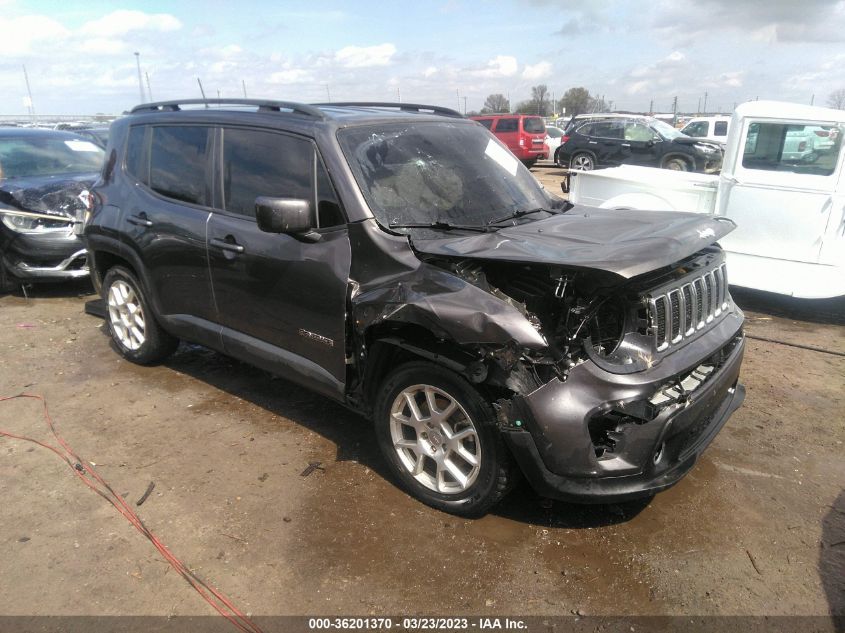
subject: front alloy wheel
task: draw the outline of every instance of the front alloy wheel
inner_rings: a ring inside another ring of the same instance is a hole
[[[482,456],[481,446],[475,424],[460,404],[449,394],[431,385],[417,384],[408,387],[399,393],[394,400],[390,415],[390,433],[394,448],[401,464],[415,480],[430,490],[444,494],[454,494],[463,492],[475,482],[479,473]]]
[[[583,153],[578,153],[571,160],[570,169],[575,170],[588,171],[594,169],[594,160],[589,154]]]
[[[376,435],[381,452],[397,480],[409,493],[432,507],[463,516],[479,516],[500,500],[510,490],[516,474],[513,461],[503,442],[492,406],[479,390],[460,375],[442,366],[426,361],[412,361],[401,365],[386,378],[379,389],[374,409]]]

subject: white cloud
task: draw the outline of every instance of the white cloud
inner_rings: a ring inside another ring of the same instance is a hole
[[[150,14],[135,10],[117,10],[101,18],[88,22],[81,27],[79,31],[82,35],[109,36],[116,36],[125,35],[133,31],[149,31],[168,32],[179,30],[182,26],[181,22],[174,16],[170,14]]]
[[[389,65],[393,56],[396,52],[396,48],[391,42],[379,45],[366,47],[351,46],[345,47],[337,51],[334,56],[334,61],[346,68],[358,68]]]
[[[533,65],[526,65],[523,72],[522,77],[527,80],[533,81],[543,79],[550,76],[552,73],[552,65],[548,62],[544,61]]]
[[[0,40],[0,51],[5,56],[17,56],[35,51],[39,44],[53,44],[66,38],[72,33],[56,20],[43,15],[29,15],[8,19],[0,18],[0,32],[2,36]]]
[[[485,68],[471,72],[478,77],[494,78],[503,77],[510,77],[516,74],[518,70],[518,64],[516,58],[512,56],[507,56],[499,55],[488,61]]]
[[[307,71],[300,69],[285,69],[287,70],[278,71],[271,74],[268,79],[269,83],[274,84],[288,84],[300,82],[309,77],[309,73]]]
[[[438,71],[437,67],[433,66],[429,66],[423,71],[423,75],[425,78],[429,78],[436,74]]]
[[[79,46],[79,50],[86,53],[98,55],[114,55],[124,52],[128,50],[126,43],[120,40],[105,38],[88,38],[83,40]]]

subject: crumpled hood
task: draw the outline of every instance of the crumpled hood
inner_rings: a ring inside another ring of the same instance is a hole
[[[690,145],[699,144],[711,146],[716,149],[721,149],[721,144],[715,141],[709,139],[697,137],[690,137],[680,136],[672,139],[672,142],[677,144]]]
[[[566,213],[538,221],[526,222],[494,232],[462,237],[450,237],[427,240],[411,238],[413,247],[421,253],[451,257],[560,265],[568,267],[608,271],[627,279],[672,264],[717,241],[736,227],[735,223],[725,218],[692,213],[602,209],[576,205]]]
[[[89,173],[88,174],[22,178],[0,180],[0,203],[23,210],[60,216],[70,216],[81,220],[85,209],[82,192],[91,188],[98,175]]]

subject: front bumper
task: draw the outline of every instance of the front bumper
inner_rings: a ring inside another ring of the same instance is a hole
[[[2,253],[2,263],[11,276],[22,281],[42,281],[75,279],[87,277],[89,273],[87,262],[87,252],[83,240],[73,232],[34,234],[14,233],[3,229],[3,233],[0,237],[0,253]]]
[[[521,469],[535,490],[543,496],[582,503],[610,503],[652,495],[673,485],[684,476],[744,399],[745,389],[737,382],[746,341],[741,332],[742,314],[737,311],[706,335],[663,359],[658,365],[639,373],[624,375],[605,372],[591,363],[585,363],[573,369],[565,383],[555,379],[529,395],[515,399],[508,415],[511,422],[503,435]],[[698,387],[684,396],[682,401],[657,408],[649,404],[666,384],[697,370],[702,364],[714,358],[714,339],[723,342],[718,364]],[[620,421],[611,433],[614,446],[610,451],[600,449],[596,442],[596,422]],[[648,408],[654,416],[636,417]]]

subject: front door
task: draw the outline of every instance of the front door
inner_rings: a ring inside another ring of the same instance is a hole
[[[208,250],[214,298],[226,350],[236,356],[249,356],[254,363],[256,354],[265,359],[263,366],[273,370],[274,360],[281,360],[280,366],[294,367],[300,375],[313,369],[315,376],[325,372],[341,383],[345,380],[345,322],[347,287],[351,256],[347,230],[333,190],[312,141],[300,137],[267,131],[241,128],[223,128],[220,133],[222,148],[218,183],[214,186],[219,199],[208,227]],[[310,241],[284,234],[262,232],[255,220],[255,200],[257,196],[302,199],[312,201],[319,240]]]
[[[804,129],[807,122],[773,121],[752,121],[745,121],[742,138],[733,170],[723,170],[720,179],[718,212],[737,223],[738,228],[720,242],[726,250],[752,256],[817,264],[831,216],[840,160],[840,145],[823,152],[797,153],[795,139]]]

